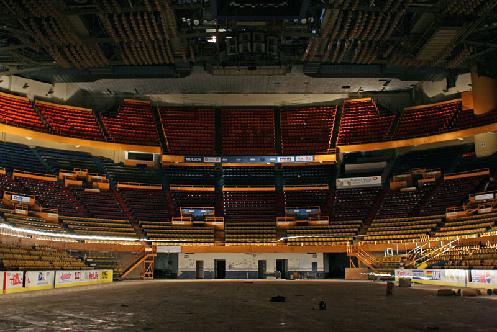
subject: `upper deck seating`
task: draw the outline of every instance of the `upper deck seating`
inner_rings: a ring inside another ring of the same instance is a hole
[[[216,144],[215,117],[215,111],[211,109],[181,109],[159,108],[159,112],[166,140],[167,149],[169,154],[186,155],[215,156],[216,154],[215,148]]]
[[[320,207],[323,216],[326,212],[327,206],[327,202],[330,194],[329,190],[306,189],[304,190],[298,190],[284,191],[284,195],[285,205],[286,208],[296,207],[300,208],[315,207]]]
[[[173,190],[172,193],[172,197],[175,208],[176,217],[180,215],[180,208],[193,207],[216,207],[216,193],[212,191],[187,191]]]
[[[49,171],[42,162],[32,149],[25,145],[13,143],[0,142],[0,167],[1,167],[42,174],[48,173]]]
[[[365,98],[363,99],[344,101],[343,108],[338,136],[337,145],[344,145],[361,144],[388,140],[388,136],[394,122],[395,115],[381,115],[379,110],[374,102],[371,98]]]
[[[23,97],[0,92],[0,122],[8,125],[30,129],[38,131],[45,131],[46,127],[39,116],[36,112],[31,102],[27,97]]]
[[[368,228],[366,235],[363,239],[364,241],[385,242],[396,242],[416,240],[427,236],[443,219],[439,216],[431,216],[427,217],[392,218],[386,219],[375,219]]]
[[[497,122],[497,110],[490,111],[484,114],[478,115],[474,113],[474,110],[470,109],[461,110],[457,113],[456,118],[453,125],[453,130],[459,130],[479,127]]]
[[[283,179],[285,185],[294,185],[317,184],[328,184],[330,181],[334,172],[334,166],[330,165],[326,165],[322,166],[308,166],[304,167],[300,166],[283,166]]]
[[[235,155],[244,156],[267,155],[272,155],[276,154],[275,145],[275,136],[274,113],[272,109],[253,109],[249,110],[235,109],[227,109],[222,111],[222,155]]]
[[[216,170],[214,167],[204,166],[197,166],[193,167],[187,166],[168,166],[163,169],[165,174],[169,179],[172,184],[200,185],[213,185],[215,182],[215,174]]]
[[[56,182],[27,178],[16,177],[15,182],[18,187],[14,189],[18,194],[33,195],[42,207],[52,209],[58,209],[59,215],[74,216],[87,216],[87,212],[81,205],[72,192],[67,188]]]
[[[122,210],[119,203],[116,198],[111,191],[91,192],[86,192],[81,189],[72,189],[72,191],[75,195],[79,201],[85,208],[88,212],[88,216],[94,218],[114,219],[118,219],[122,220],[127,218],[126,214]]]
[[[89,173],[102,173],[103,170],[96,164],[95,160],[91,154],[84,152],[52,149],[39,147],[36,147],[36,152],[40,157],[51,169],[51,173],[56,173],[61,170],[71,171],[76,168],[83,169],[87,169]]]
[[[163,190],[142,189],[120,188],[119,193],[125,201],[127,207],[135,219],[141,221],[169,221],[170,217],[169,213],[168,202],[166,195]]]
[[[434,186],[432,185],[425,185],[413,191],[388,190],[379,209],[376,214],[376,218],[380,219],[409,217],[414,216],[418,209],[420,204],[426,196],[430,193]]]
[[[95,115],[91,109],[86,109],[38,101],[34,104],[39,110],[47,122],[53,134],[85,139],[94,140],[104,140],[104,137],[97,122]]]
[[[150,146],[159,146],[159,138],[150,103],[133,100],[124,100],[116,115],[106,114],[102,114],[102,120],[112,141],[119,143]]]
[[[466,152],[473,147],[466,145],[461,146],[455,146],[424,150],[415,150],[399,156],[395,163],[392,171],[396,174],[412,170],[418,168],[439,169],[445,172],[452,171],[451,169],[461,157]]]
[[[335,191],[335,196],[332,220],[357,220],[357,219],[365,221],[378,195],[382,191],[378,186],[373,188],[340,189]]]
[[[162,184],[162,173],[161,169],[157,168],[138,166],[126,166],[121,163],[116,164],[112,160],[100,158],[100,160],[104,167],[106,172],[111,180],[118,182],[133,182],[151,184]]]
[[[406,108],[401,115],[397,129],[393,137],[395,139],[400,139],[433,135],[449,131],[449,130],[456,115],[462,106],[461,100],[457,101],[454,101],[432,105],[427,105],[411,108]]]
[[[276,193],[272,191],[223,191],[225,216],[225,220],[239,220],[248,221],[252,220],[265,221],[275,221],[276,213],[275,209]]]
[[[223,167],[224,183],[227,185],[249,185],[253,184],[262,185],[275,185],[275,178],[274,167]]]
[[[450,207],[461,206],[463,202],[467,199],[469,194],[476,191],[484,181],[488,180],[488,176],[480,175],[482,176],[475,176],[453,179],[447,179],[440,183],[440,185],[435,189],[430,197],[420,209],[420,215],[424,216],[441,214],[445,213],[447,208]]]
[[[295,109],[286,109],[281,111],[281,129],[282,155],[303,154],[311,154],[326,153],[330,147],[332,140],[333,129],[335,124],[335,119],[337,110],[337,106],[310,106],[310,107]]]

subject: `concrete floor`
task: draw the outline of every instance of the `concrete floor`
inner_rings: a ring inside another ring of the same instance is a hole
[[[285,331],[414,331],[429,330],[452,331],[497,331],[497,296],[473,298],[451,297],[436,297],[434,287],[395,288],[393,297],[385,297],[385,285],[381,283],[361,282],[328,281],[202,282],[134,281],[107,285],[0,296],[0,331],[94,331],[98,330],[137,331]],[[269,297],[282,294],[288,300],[284,303],[271,303]],[[317,311],[318,302],[324,299],[327,303],[327,311]]]

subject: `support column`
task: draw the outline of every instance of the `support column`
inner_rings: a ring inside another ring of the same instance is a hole
[[[497,109],[497,79],[479,75],[476,65],[471,70],[472,87],[473,107],[475,114],[484,114],[490,111]],[[482,157],[489,156],[497,152],[497,134],[491,133],[484,133],[482,134],[475,135],[475,151],[477,157]]]
[[[479,75],[478,72],[477,67],[473,67],[471,71],[472,86],[473,102],[473,106],[476,114],[484,114],[497,108],[497,79]]]

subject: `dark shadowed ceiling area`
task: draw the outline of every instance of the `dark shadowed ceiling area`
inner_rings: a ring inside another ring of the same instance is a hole
[[[403,80],[429,80],[454,76],[476,65],[487,75],[497,76],[495,57],[497,53],[497,0],[306,0],[302,1],[206,0],[0,0],[0,75],[16,75],[48,82],[90,82],[103,79],[140,78],[183,78],[189,76],[195,66],[201,66],[208,74],[222,76],[286,75],[298,68],[303,74],[317,78],[336,77],[395,78]]]

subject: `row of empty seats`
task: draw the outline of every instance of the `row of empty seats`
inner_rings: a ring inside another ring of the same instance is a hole
[[[436,258],[431,259],[427,262],[431,268],[438,269],[442,268],[445,269],[455,269],[459,268],[468,269],[497,269],[497,247],[494,245],[489,246],[481,245],[467,245],[465,246],[456,246],[445,251],[436,256]]]
[[[67,251],[44,247],[35,247],[19,246],[10,244],[0,243],[0,270],[6,270],[10,271],[21,270],[79,270],[90,269],[90,267],[86,266],[82,261],[72,256]]]
[[[150,102],[145,102],[134,100],[124,100],[116,114],[107,113],[102,115],[102,119],[110,139],[114,142],[118,143],[142,145],[151,146],[155,146],[159,145],[159,137]]]
[[[337,106],[324,107],[312,107],[296,109],[281,110],[281,144],[282,154],[287,155],[295,154],[324,153],[330,149],[332,142],[332,138],[335,122],[337,110]]]
[[[167,150],[169,154],[183,155],[188,154],[212,156],[216,155],[216,138],[215,111],[211,109],[181,109],[159,108],[159,112],[166,142]]]
[[[378,243],[385,242],[396,242],[418,240],[429,235],[428,234],[442,221],[442,216],[431,216],[427,217],[394,218],[384,219],[376,219],[369,226],[366,235],[361,239],[364,241],[373,241]]]
[[[148,239],[167,245],[214,245],[214,229],[210,227],[193,227],[173,226],[168,222],[154,222],[140,221],[140,226]]]
[[[472,215],[456,218],[458,219],[447,219],[441,227],[436,230],[433,234],[433,236],[438,237],[448,237],[468,235],[475,234],[480,234],[485,232],[491,229],[491,227],[496,225],[495,223],[497,219],[497,213],[489,213]]]
[[[0,123],[41,131],[49,131],[55,134],[85,139],[109,141],[128,144],[158,146],[161,142],[151,102],[125,99],[116,112],[95,113],[89,109],[38,101],[33,104],[28,98],[0,92]],[[158,112],[167,150],[169,154],[226,155],[276,155],[276,142],[275,113],[274,109],[220,109],[220,122],[216,122],[216,110],[197,108],[175,108],[159,107]],[[473,110],[463,109],[461,99],[429,105],[407,108],[397,115],[381,110],[371,97],[344,101],[337,139],[337,145],[359,144],[425,136],[451,131],[483,126],[497,121],[497,110],[481,115],[476,115]],[[311,106],[295,109],[282,109],[280,113],[281,154],[314,154],[325,153],[332,147],[334,126],[337,119],[337,105],[327,106]],[[221,152],[216,147],[216,135],[221,135]]]
[[[91,109],[87,109],[37,101],[35,106],[40,112],[50,129],[51,133],[58,135],[85,139],[104,140],[104,137],[98,124],[95,115]]]
[[[267,221],[241,220],[230,221],[225,224],[225,245],[247,245],[251,244],[264,245],[274,245],[277,241],[276,222]]]
[[[222,155],[272,155],[276,154],[275,143],[275,136],[274,113],[272,109],[249,109],[245,110],[233,109],[227,109],[222,112],[221,118],[222,128]]]
[[[365,98],[363,99],[347,101],[343,104],[342,114],[338,136],[337,145],[343,145],[360,144],[388,140],[388,136],[394,123],[395,115],[381,115],[379,109],[371,98]]]
[[[432,135],[448,131],[456,114],[462,108],[460,100],[452,102],[438,104],[405,109],[402,113],[395,133],[393,136],[394,139],[401,139],[415,137]]]
[[[346,244],[353,241],[354,237],[357,235],[362,223],[360,220],[353,220],[345,222],[334,222],[327,226],[303,226],[291,228],[286,231],[288,245],[335,245]]]

